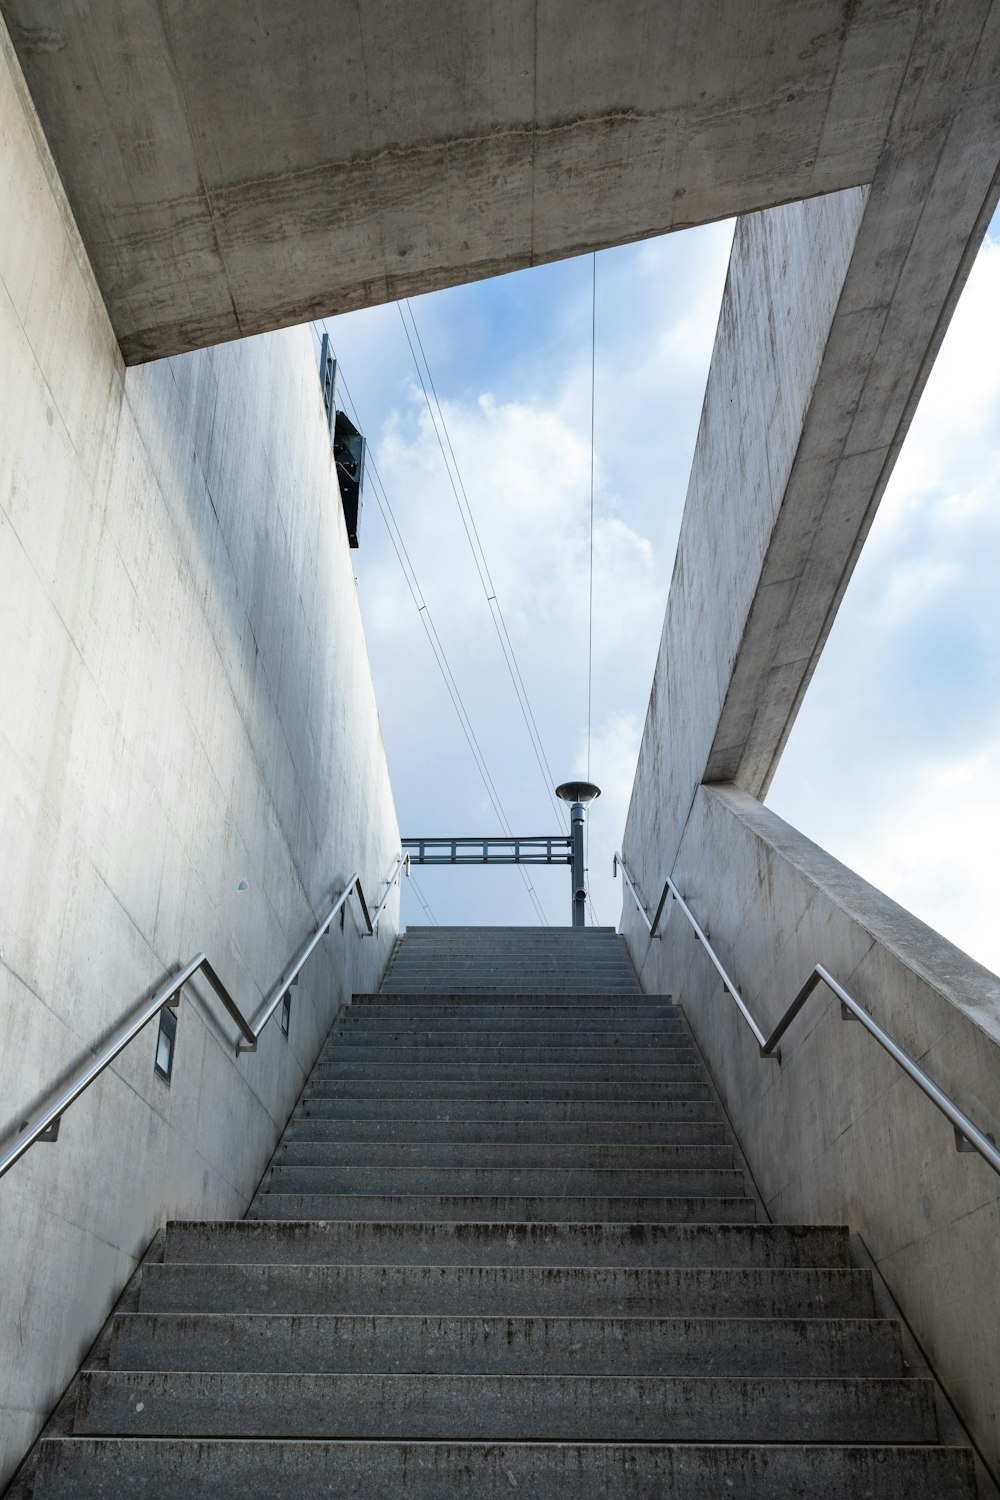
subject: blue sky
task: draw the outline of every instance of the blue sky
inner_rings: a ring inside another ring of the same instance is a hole
[[[1000,504],[1000,359],[988,332],[1000,315],[1000,215],[976,265],[767,801],[776,811],[991,966],[1000,968],[1000,938],[994,936],[992,861],[983,834],[1000,837],[1000,802],[990,773],[1000,747],[1000,644],[995,583]],[[552,771],[558,780],[586,771],[590,473],[591,257],[420,297],[411,303],[488,566]],[[594,641],[591,775],[604,789],[590,823],[591,888],[599,921],[617,922],[621,892],[610,876],[610,853],[620,840],[652,673],[733,229],[722,223],[603,253],[597,257]],[[328,320],[346,384],[505,813],[516,832],[549,832],[558,825],[512,686],[397,309],[393,304]],[[436,834],[499,832],[498,820],[444,686],[369,483],[356,571],[402,832]],[[420,890],[440,922],[538,921],[516,870],[425,870],[416,872]],[[568,872],[531,871],[538,899],[553,924],[568,921]],[[427,921],[412,883],[404,888],[404,920]]]

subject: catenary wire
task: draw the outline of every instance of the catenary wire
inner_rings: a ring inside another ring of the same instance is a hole
[[[519,706],[549,799],[561,826],[565,827],[566,812],[554,796],[555,778],[552,773],[493,581],[475,519],[454,450],[431,370],[411,305],[405,298],[397,307],[452,490]],[[404,305],[410,318],[427,377],[426,383],[403,311]],[[428,382],[433,393],[434,407],[427,389]]]
[[[488,796],[505,834],[512,837],[512,829],[504,809],[440,639],[375,462],[369,453],[365,461],[375,480],[375,498],[436,661]],[[518,871],[542,925],[550,925],[533,884],[525,869],[519,866]],[[343,373],[342,367],[338,366],[338,374],[355,421],[359,427],[363,425]],[[324,331],[328,333],[325,320],[321,320]]]
[[[411,869],[409,873],[409,877],[418,901],[421,906],[431,925],[440,925],[420,887]]]
[[[593,619],[595,444],[596,348],[596,250],[592,257],[591,377],[590,432],[590,477],[588,642],[587,725],[587,781],[591,776],[593,654]],[[586,829],[585,873],[589,878],[589,819]],[[599,926],[590,893],[588,877],[587,884],[588,889],[587,898],[593,924]]]

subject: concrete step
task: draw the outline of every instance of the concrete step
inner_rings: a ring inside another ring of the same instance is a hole
[[[494,1004],[482,1001],[444,1006],[434,1004],[422,1005],[412,1000],[400,1006],[384,998],[377,1006],[354,1002],[339,1013],[337,1026],[377,1030],[425,1030],[432,1031],[492,1028],[514,1029],[533,1034],[538,1030],[563,1029],[569,1026],[592,1030],[616,1029],[620,1031],[676,1030],[684,1028],[682,1013],[675,1007],[655,1006],[634,1007],[623,1005],[565,1006],[537,1005],[531,1006]]]
[[[687,1032],[680,1024],[654,1031],[624,1031],[610,1027],[602,1031],[570,1029],[528,1029],[520,1023],[511,1023],[508,1027],[484,1030],[464,1027],[428,1029],[415,1027],[408,1030],[377,1030],[365,1025],[346,1025],[335,1030],[320,1053],[318,1061],[323,1062],[346,1049],[419,1049],[423,1051],[461,1049],[515,1049],[520,1052],[556,1049],[558,1053],[582,1050],[653,1049],[659,1050],[690,1046]]]
[[[377,1046],[341,1043],[333,1047],[317,1060],[315,1071],[317,1077],[340,1074],[363,1066],[372,1069],[405,1067],[418,1070],[421,1077],[431,1070],[508,1067],[527,1070],[530,1077],[536,1068],[565,1070],[567,1076],[573,1076],[577,1068],[597,1069],[641,1066],[655,1074],[660,1067],[697,1066],[695,1054],[687,1037],[681,1036],[660,1046],[585,1047],[529,1046],[512,1044],[474,1045],[458,1042],[427,1045],[413,1044]]]
[[[391,1129],[396,1121],[427,1122],[513,1122],[581,1123],[593,1121],[595,1125],[669,1125],[682,1122],[718,1121],[722,1116],[718,1106],[710,1100],[708,1086],[677,1086],[677,1096],[658,1099],[622,1098],[617,1089],[612,1097],[541,1097],[497,1098],[421,1096],[378,1097],[353,1090],[321,1096],[309,1095],[303,1098],[293,1118],[295,1123],[311,1120],[355,1122],[360,1128],[368,1122]]]
[[[325,1195],[350,1194],[419,1194],[513,1196],[631,1196],[635,1197],[680,1196],[738,1196],[745,1188],[743,1173],[734,1169],[673,1167],[648,1169],[637,1167],[604,1169],[597,1167],[481,1167],[383,1166],[338,1167],[274,1165],[265,1177],[265,1192]]]
[[[370,1045],[446,1044],[471,1036],[471,1044],[502,1045],[516,1038],[519,1045],[540,1045],[538,1038],[555,1034],[554,1045],[662,1045],[662,1038],[688,1034],[681,1015],[628,1017],[609,1013],[591,1017],[569,1008],[561,1015],[551,1011],[544,1016],[504,1016],[495,1009],[481,1015],[383,1015],[371,1008],[341,1015],[326,1045],[332,1046],[342,1039],[362,1038]]]
[[[342,1221],[363,1219],[480,1222],[652,1222],[670,1224],[724,1224],[753,1222],[756,1217],[755,1201],[742,1194],[731,1197],[693,1196],[635,1197],[490,1195],[402,1194],[393,1195],[280,1193],[264,1192],[255,1199],[248,1216],[257,1219],[297,1221],[319,1218]]]
[[[466,925],[414,924],[406,927],[405,942],[444,942],[448,944],[476,943],[487,940],[519,942],[538,941],[548,946],[561,941],[581,946],[589,942],[620,942],[616,927],[609,925],[594,925],[581,928],[567,926],[557,927],[529,924]]]
[[[654,1068],[660,1064],[672,1066],[690,1064],[695,1056],[687,1035],[682,1033],[674,1037],[665,1037],[648,1044],[583,1043],[579,1045],[543,1043],[527,1045],[506,1040],[486,1042],[464,1037],[427,1044],[414,1042],[375,1044],[347,1038],[325,1049],[317,1061],[316,1070],[320,1076],[343,1067],[359,1065],[425,1067],[508,1064],[515,1067],[540,1064],[550,1068],[601,1067],[606,1063],[616,1067],[633,1064]]]
[[[558,969],[583,974],[595,970],[613,970],[634,977],[626,952],[620,948],[592,945],[582,953],[566,946],[553,950],[520,948],[514,949],[500,945],[484,946],[481,950],[449,951],[428,945],[413,950],[404,943],[388,978],[402,971],[429,968],[449,973],[480,972],[488,965],[531,972],[544,972]]]
[[[522,1075],[518,1078],[399,1078],[384,1077],[310,1079],[303,1096],[303,1103],[327,1099],[346,1100],[361,1099],[459,1101],[502,1101],[509,1105],[531,1100],[600,1102],[603,1111],[605,1101],[631,1109],[636,1103],[709,1102],[712,1094],[699,1069],[684,1069],[684,1078],[675,1080],[600,1081],[568,1079],[564,1077],[540,1080]]]
[[[454,1010],[510,1011],[515,1010],[541,1014],[579,1010],[583,1015],[608,1010],[640,1016],[664,1010],[678,1012],[670,996],[646,994],[639,991],[629,995],[617,993],[605,996],[591,992],[577,996],[571,994],[539,995],[535,992],[509,993],[492,998],[463,991],[443,991],[437,995],[397,993],[392,995],[360,993],[354,995],[348,1014],[358,1008],[366,1011],[395,1010],[418,1013],[449,1013]]]
[[[475,984],[469,983],[464,986],[466,996],[494,1000],[506,995],[522,992],[527,984],[537,994],[549,998],[560,995],[571,997],[574,1005],[578,1003],[579,997],[588,993],[626,997],[634,993],[634,988],[624,984],[616,985],[597,979],[589,986],[577,979],[560,982],[555,979],[547,980],[543,976],[519,975],[508,980],[500,976],[493,976],[490,982]],[[385,993],[391,995],[405,991],[416,997],[436,997],[457,986],[441,978],[423,983],[401,980],[399,992],[388,986]]]
[[[689,1377],[552,1375],[166,1372],[96,1370],[82,1374],[73,1432],[94,1435],[320,1438],[354,1437],[516,1441],[599,1441],[932,1442],[938,1438],[931,1382],[919,1379]]]
[[[303,1500],[304,1495],[361,1495],[371,1500],[508,1500],[512,1493],[563,1500],[602,1496],[628,1496],[630,1500],[662,1500],[669,1495],[699,1500],[817,1500],[975,1500],[975,1477],[969,1450],[922,1446],[647,1444],[350,1442],[63,1438],[43,1444],[35,1492],[37,1500],[108,1500],[109,1496],[128,1496],[130,1500],[158,1500],[183,1495],[184,1500],[218,1500],[221,1494],[239,1494],[247,1500]]]
[[[726,1267],[851,1269],[849,1235],[844,1227],[758,1224],[688,1226],[638,1221],[626,1225],[602,1221],[544,1222],[386,1222],[382,1221],[270,1223],[250,1220],[170,1222],[166,1226],[164,1262],[223,1264],[338,1264],[538,1266]]]
[[[238,1264],[163,1263],[146,1266],[141,1282],[138,1311],[149,1313],[322,1313],[496,1316],[659,1316],[668,1307],[674,1317],[715,1317],[872,1318],[874,1311],[871,1277],[864,1271],[843,1268],[538,1266]]]
[[[901,1377],[903,1366],[898,1325],[884,1320],[849,1319],[733,1318],[714,1319],[553,1317],[549,1318],[456,1317],[248,1314],[128,1314],[118,1314],[113,1323],[110,1366],[117,1369],[177,1371],[370,1372],[474,1374],[488,1373],[686,1376],[769,1376],[779,1369],[783,1376],[838,1377]]]
[[[554,985],[558,993],[571,992],[577,986],[582,994],[602,990],[634,993],[639,990],[634,977],[625,961],[554,962],[550,964],[526,959],[507,960],[502,956],[485,954],[467,962],[440,960],[398,962],[381,993],[405,992],[409,983],[418,991],[427,983],[434,983],[443,992],[467,988],[471,992],[508,983],[518,990],[539,994],[547,994],[547,986]]]
[[[288,1139],[287,1132],[274,1158],[274,1167],[345,1168],[365,1169],[402,1167],[417,1170],[462,1170],[583,1169],[620,1172],[689,1169],[734,1169],[734,1154],[731,1144],[716,1145],[553,1143],[446,1140],[438,1143],[400,1141],[347,1143],[340,1141],[297,1141]]]
[[[551,1122],[537,1119],[487,1120],[311,1119],[293,1118],[282,1137],[283,1144],[314,1142],[392,1143],[398,1142],[435,1144],[451,1142],[540,1145],[604,1146],[613,1145],[648,1147],[667,1145],[723,1145],[727,1143],[726,1127],[720,1122],[676,1122],[670,1123],[611,1121],[589,1121]]]
[[[394,982],[400,991],[405,991],[406,980],[416,975],[428,975],[441,981],[443,992],[478,986],[492,982],[495,975],[512,979],[517,987],[528,993],[545,993],[534,988],[538,982],[552,978],[579,984],[583,990],[592,990],[603,978],[609,981],[609,989],[625,983],[634,993],[642,993],[626,954],[613,952],[594,952],[580,956],[569,951],[551,956],[535,953],[514,954],[498,949],[476,955],[456,956],[438,952],[402,953],[385,979],[380,994],[390,993]]]
[[[493,970],[506,975],[527,977],[552,975],[575,977],[586,983],[593,975],[603,975],[626,981],[636,988],[634,974],[625,956],[615,952],[594,952],[582,957],[569,953],[546,956],[539,952],[534,954],[513,954],[500,948],[461,956],[442,952],[402,953],[393,968],[390,981],[402,975],[425,974],[452,982],[469,976],[478,984],[484,982],[483,974]]]
[[[640,1082],[701,1082],[704,1076],[700,1064],[681,1062],[642,1063],[584,1062],[549,1063],[544,1061],[442,1061],[435,1057],[421,1063],[377,1061],[363,1062],[338,1061],[318,1067],[313,1077],[317,1085],[339,1079],[414,1081],[424,1083],[435,1081],[485,1081],[633,1083]]]

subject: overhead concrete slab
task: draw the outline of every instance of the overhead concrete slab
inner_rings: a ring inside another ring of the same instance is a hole
[[[750,5],[744,0],[634,0],[425,0],[398,6],[375,0],[230,5],[212,0],[0,0],[125,357],[134,362],[871,181],[887,149],[948,122],[960,103],[990,0],[799,0]]]

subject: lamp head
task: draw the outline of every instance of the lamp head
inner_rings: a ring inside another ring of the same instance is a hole
[[[585,807],[589,806],[600,794],[600,788],[588,781],[571,781],[562,784],[556,788],[556,795],[561,799],[572,804],[578,803]]]

